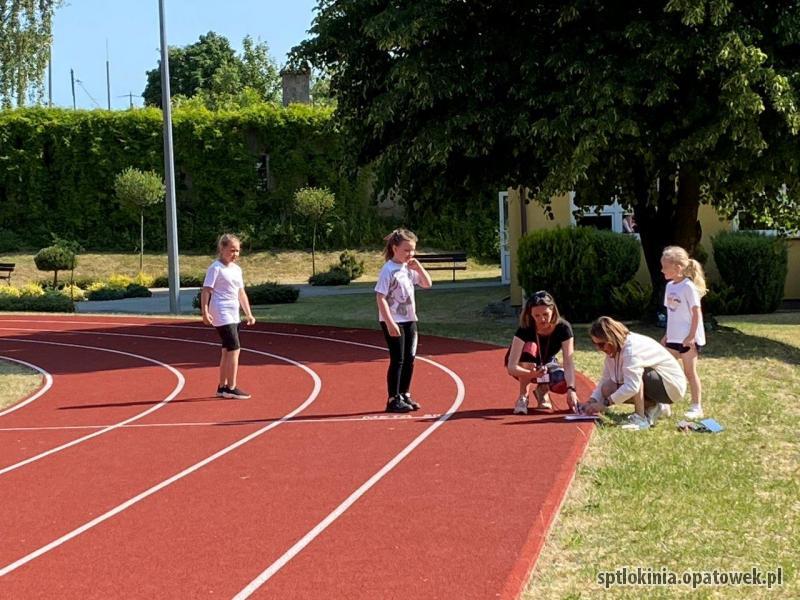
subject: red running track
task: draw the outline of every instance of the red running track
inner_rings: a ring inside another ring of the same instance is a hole
[[[53,375],[53,386],[31,403],[0,416],[0,598],[404,598],[516,598],[521,592],[591,433],[592,424],[564,422],[565,399],[557,395],[555,411],[518,417],[511,414],[517,384],[502,369],[503,349],[483,344],[422,336],[412,389],[423,410],[407,415],[383,414],[387,354],[379,331],[260,324],[244,331],[239,383],[254,395],[247,402],[214,398],[219,352],[215,331],[196,322],[104,317],[9,316],[0,318],[0,356],[30,363]],[[579,394],[585,394],[592,383],[579,375]]]

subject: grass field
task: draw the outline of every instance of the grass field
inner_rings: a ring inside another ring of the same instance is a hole
[[[306,283],[312,272],[311,254],[304,251],[278,250],[248,254],[244,252],[239,262],[244,272],[246,283],[255,284],[270,281],[295,284]],[[74,277],[102,280],[114,274],[135,277],[139,270],[139,258],[137,254],[109,253],[89,253],[79,255]],[[52,281],[52,272],[38,272],[31,253],[0,254],[0,262],[16,263],[16,269],[12,276],[14,285],[20,285],[31,282]],[[457,272],[456,280],[490,278],[500,278],[500,265],[492,262],[486,263],[470,258],[466,270]],[[202,276],[215,257],[211,253],[207,255],[180,255],[179,268],[181,274]],[[360,260],[364,261],[364,275],[358,281],[375,281],[383,261],[380,249],[354,250]],[[167,274],[167,256],[163,254],[144,254],[144,273],[154,277]],[[332,264],[338,264],[340,251],[324,251],[316,253],[316,272],[325,271]],[[452,271],[432,271],[435,280],[451,280]],[[59,280],[68,279],[70,273],[59,273]],[[433,249],[419,248],[421,253]]]
[[[674,426],[687,405],[676,405],[675,416],[647,432],[628,432],[609,425],[598,427],[531,578],[524,599],[613,597],[638,598],[698,597],[703,598],[800,598],[797,574],[800,543],[800,455],[797,424],[800,416],[800,312],[722,318],[722,329],[710,333],[699,367],[704,389],[706,413],[727,427],[722,434],[679,433]],[[486,304],[502,299],[508,288],[497,286],[457,290],[419,291],[420,332],[506,345],[516,329],[514,319],[497,319],[481,315]],[[693,592],[690,587],[628,587],[605,590],[597,583],[598,573],[626,567],[660,571],[751,570],[754,566],[765,572],[782,568],[784,585],[769,592],[764,588],[739,586],[703,587]],[[295,304],[255,308],[258,320],[377,328],[374,296],[362,295],[302,298]],[[603,356],[589,344],[586,325],[575,325],[577,369],[596,379],[600,372]],[[633,324],[632,329],[659,338],[663,330]],[[0,375],[0,389],[5,389],[5,376]],[[507,376],[498,365],[497,377]]]
[[[0,358],[0,410],[33,393],[42,383],[42,376],[38,373],[28,368],[18,364],[5,361]]]

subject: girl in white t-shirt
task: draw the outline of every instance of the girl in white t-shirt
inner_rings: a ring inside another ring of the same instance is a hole
[[[414,257],[417,240],[416,234],[404,229],[397,229],[383,239],[386,243],[383,253],[386,261],[380,272],[375,288],[379,319],[390,354],[390,363],[387,373],[388,399],[386,412],[403,413],[419,409],[420,405],[412,399],[409,392],[417,346],[417,321],[414,285],[429,288],[432,283],[430,275]]]
[[[219,382],[216,397],[248,399],[251,395],[237,387],[238,361],[241,347],[239,339],[240,307],[244,310],[246,325],[253,325],[255,321],[244,287],[242,269],[235,263],[240,256],[240,240],[233,234],[223,234],[218,241],[218,257],[207,270],[201,294],[201,310],[204,323],[215,327],[222,341]]]
[[[667,311],[667,331],[661,342],[677,358],[681,359],[691,392],[692,402],[685,416],[691,419],[703,418],[701,382],[697,370],[697,364],[699,353],[706,342],[701,305],[701,298],[706,292],[706,284],[702,266],[695,260],[690,258],[686,250],[678,246],[668,246],[663,251],[661,260],[662,272],[667,280],[664,301]]]

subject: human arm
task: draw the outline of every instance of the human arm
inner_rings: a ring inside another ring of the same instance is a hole
[[[209,305],[213,289],[213,288],[203,286],[201,293],[200,302],[202,319],[204,324],[209,325],[213,325],[213,318],[209,311]]]
[[[564,369],[566,382],[568,387],[566,396],[568,404],[573,411],[577,412],[578,402],[578,398],[576,388],[576,382],[574,358],[574,338],[570,337],[562,342],[561,346],[563,357]]]
[[[253,325],[256,321],[256,320],[252,313],[250,303],[248,298],[244,287],[239,289],[239,299],[240,305],[242,309],[245,314],[245,321],[247,325]]]
[[[376,292],[376,301],[379,313],[386,325],[390,336],[393,337],[400,337],[400,329],[392,317],[387,300],[385,295],[379,292]]]
[[[685,346],[691,347],[695,342],[695,338],[700,320],[701,312],[701,306],[693,306],[691,309],[691,313],[692,317],[688,335],[686,337],[682,343]]]
[[[546,372],[546,367],[540,366],[533,368],[527,368],[520,366],[520,361],[525,343],[521,338],[514,336],[510,348],[507,367],[508,373],[515,378],[527,378],[542,377]]]
[[[418,284],[423,288],[430,288],[432,285],[432,280],[430,275],[428,272],[417,259],[413,258],[409,260],[407,265],[409,269],[417,273],[418,277]]]

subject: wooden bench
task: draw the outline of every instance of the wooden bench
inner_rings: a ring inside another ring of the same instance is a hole
[[[455,272],[458,270],[466,270],[466,265],[467,257],[466,252],[458,251],[459,252],[443,253],[417,254],[415,257],[419,262],[425,266],[426,270],[452,270],[453,278],[455,282]],[[434,266],[428,266],[429,264]]]
[[[10,286],[11,273],[15,270],[15,263],[0,263],[0,279],[6,279],[9,286]]]

